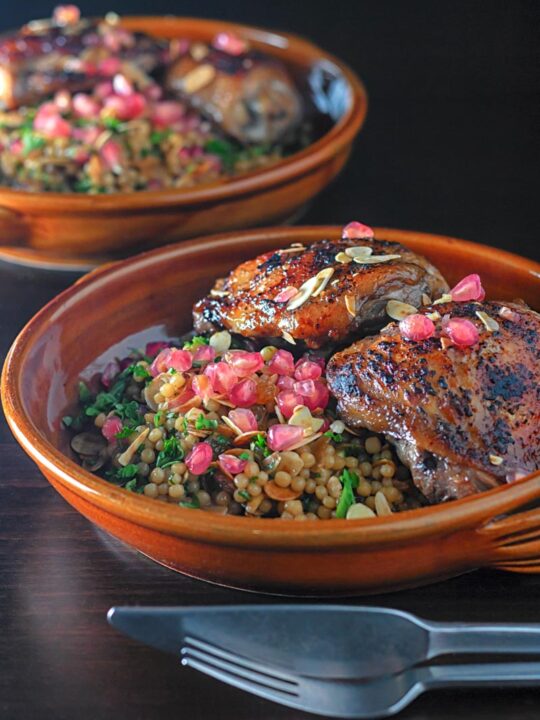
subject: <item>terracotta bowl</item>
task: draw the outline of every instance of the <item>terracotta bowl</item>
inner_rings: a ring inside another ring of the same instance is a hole
[[[2,395],[6,416],[16,439],[62,496],[86,517],[137,550],[174,570],[225,585],[273,593],[329,596],[381,592],[430,582],[486,565],[519,572],[540,572],[540,509],[530,505],[540,498],[540,472],[509,485],[459,501],[365,521],[334,520],[314,523],[221,516],[159,503],[114,486],[82,469],[69,454],[66,432],[61,429],[61,418],[74,400],[74,386],[80,374],[90,374],[122,348],[133,347],[152,337],[174,337],[190,328],[191,303],[209,289],[214,279],[249,256],[296,241],[305,242],[339,234],[338,227],[300,227],[257,230],[210,237],[152,251],[91,273],[50,302],[25,327],[10,350],[2,375]],[[518,295],[538,309],[540,305],[540,265],[509,253],[457,239],[406,231],[378,229],[377,237],[400,241],[431,259],[452,282],[473,271],[480,271],[489,297],[510,300]]]
[[[220,230],[229,230],[290,220],[339,173],[348,158],[353,140],[363,123],[367,106],[366,90],[355,74],[343,63],[306,40],[295,36],[231,23],[191,18],[161,17],[124,17],[121,22],[128,28],[167,38],[182,36],[209,42],[219,30],[229,29],[248,39],[252,45],[285,62],[296,76],[305,79],[317,71],[324,72],[329,92],[321,100],[330,104],[329,130],[307,148],[268,168],[191,189],[174,189],[103,195],[84,195],[76,193],[34,193],[0,188],[0,257],[21,262],[71,268],[94,266],[105,258],[124,256],[136,248],[151,247]]]

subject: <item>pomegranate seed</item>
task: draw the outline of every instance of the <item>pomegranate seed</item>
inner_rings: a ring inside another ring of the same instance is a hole
[[[257,420],[254,414],[251,410],[244,408],[238,408],[230,411],[228,416],[233,423],[243,432],[250,432],[258,429],[258,425]]]
[[[477,343],[479,339],[479,334],[475,325],[469,320],[465,318],[452,318],[445,324],[444,329],[445,334],[449,337],[456,346],[461,347],[468,347]]]
[[[162,129],[167,128],[174,123],[179,121],[185,116],[185,109],[183,105],[177,102],[169,101],[155,103],[151,111],[151,120],[155,126]]]
[[[316,380],[322,375],[322,369],[319,364],[308,360],[301,360],[296,366],[294,374],[295,379],[300,381],[305,380]]]
[[[113,78],[112,84],[114,92],[118,95],[123,96],[129,96],[133,94],[134,90],[133,86],[129,80],[125,76],[121,74],[116,74]]]
[[[95,126],[90,127],[86,127],[80,128],[77,127],[73,128],[73,135],[74,139],[78,140],[85,143],[89,145],[93,145],[101,133],[100,129]]]
[[[90,96],[83,93],[76,93],[73,98],[73,108],[74,112],[78,117],[85,118],[95,118],[98,116],[101,109],[101,104]]]
[[[121,171],[123,160],[123,151],[121,146],[115,140],[109,140],[100,148],[100,156],[107,168],[117,173]]]
[[[147,102],[143,95],[139,93],[133,93],[127,96],[113,95],[105,99],[105,108],[120,120],[125,121],[133,119],[141,115],[146,108]]]
[[[193,361],[198,363],[205,364],[211,362],[216,357],[216,353],[213,347],[208,345],[198,346],[193,356]]]
[[[321,380],[305,380],[294,383],[294,388],[295,392],[301,395],[303,399],[303,404],[312,412],[318,409],[324,409],[327,405],[329,401],[329,392],[327,386]]]
[[[304,434],[303,427],[291,425],[276,424],[269,428],[267,434],[267,443],[269,448],[273,451],[285,451],[303,439]]]
[[[238,380],[237,376],[233,369],[226,362],[218,362],[207,366],[204,371],[204,374],[210,378],[213,387],[216,392],[225,394],[229,392],[237,382]]]
[[[428,318],[421,314],[412,314],[400,321],[399,325],[400,333],[405,339],[413,341],[421,341],[429,338],[433,336],[435,332],[435,324]]]
[[[234,33],[226,32],[220,32],[215,37],[212,44],[215,48],[233,56],[238,56],[247,52],[248,48],[247,42]]]
[[[204,474],[208,469],[212,461],[213,453],[211,445],[206,442],[197,443],[186,458],[185,463],[192,474],[197,475]]]
[[[13,154],[17,155],[22,153],[23,149],[23,145],[22,140],[18,139],[17,139],[10,143],[10,150]]]
[[[101,376],[101,382],[104,387],[108,389],[111,385],[115,377],[120,371],[120,366],[117,360],[113,360],[106,364],[106,365]]]
[[[236,350],[225,353],[224,360],[231,366],[238,377],[245,377],[261,370],[264,365],[264,361],[259,352],[248,352],[240,350]]]
[[[122,422],[120,418],[116,416],[109,416],[105,421],[102,427],[101,431],[104,437],[110,442],[115,440],[117,434],[122,430],[123,426]]]
[[[99,99],[103,100],[108,97],[114,94],[112,82],[108,81],[103,82],[99,83],[95,86],[94,91],[94,95]]]
[[[283,375],[283,376],[278,377],[277,384],[277,388],[280,390],[288,390],[293,391],[295,382],[292,377]]]
[[[117,57],[109,57],[100,61],[97,68],[99,73],[103,75],[108,77],[112,77],[116,75],[120,70],[122,65],[121,60]],[[112,83],[111,86],[111,93],[112,91]]]
[[[58,5],[53,12],[53,20],[56,25],[61,26],[76,24],[80,19],[81,14],[79,8],[74,5]]]
[[[247,461],[233,455],[222,454],[218,456],[218,460],[219,464],[223,471],[232,475],[236,475],[244,471]]]
[[[293,391],[286,390],[279,393],[276,398],[277,405],[283,416],[287,419],[291,417],[296,407],[305,403],[302,395]]]
[[[453,301],[457,302],[476,301],[480,301],[484,300],[486,294],[481,282],[480,276],[477,274],[472,274],[463,278],[449,293]]]
[[[192,388],[196,395],[204,401],[208,401],[214,393],[211,381],[206,375],[194,375],[192,382]]]
[[[71,136],[72,129],[70,123],[64,119],[59,115],[50,115],[39,122],[39,128],[36,127],[42,134],[49,138],[67,138]]]
[[[372,228],[368,226],[356,221],[352,221],[345,226],[342,231],[342,237],[345,239],[369,239],[374,237],[374,232]]]
[[[148,85],[144,88],[143,93],[148,100],[153,101],[157,101],[161,99],[163,95],[163,89],[158,85],[154,83]]]
[[[283,303],[287,302],[299,292],[294,286],[288,286],[277,294],[274,298],[274,302],[279,303]]]
[[[184,405],[190,401],[195,397],[195,393],[190,389],[187,389],[177,397],[167,401],[167,406],[169,410],[180,409]]]
[[[257,399],[257,385],[252,379],[246,379],[237,383],[229,392],[228,396],[231,402],[233,402],[237,407],[244,408],[249,407],[256,403]]]
[[[144,354],[148,357],[152,358],[156,356],[161,350],[169,348],[169,343],[162,341],[153,341],[155,342],[150,342],[146,344],[145,350]]]
[[[180,349],[170,349],[168,358],[167,359],[168,368],[172,368],[179,372],[184,372],[188,370],[192,367],[193,356],[189,351]]]
[[[294,372],[294,356],[289,351],[283,350],[278,350],[269,362],[268,367],[271,372],[282,376],[285,375],[292,375]]]

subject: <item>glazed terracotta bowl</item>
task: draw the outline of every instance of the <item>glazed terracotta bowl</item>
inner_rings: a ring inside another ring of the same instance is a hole
[[[322,109],[324,105],[329,129],[307,148],[288,157],[271,167],[190,189],[172,189],[103,195],[85,195],[78,193],[36,193],[0,188],[0,257],[22,262],[71,267],[95,266],[104,258],[124,256],[136,248],[150,247],[214,232],[281,222],[292,218],[339,173],[348,158],[353,140],[363,123],[367,106],[366,94],[362,83],[346,65],[306,40],[287,34],[219,21],[170,17],[124,17],[121,22],[128,28],[167,38],[184,37],[209,42],[219,31],[230,30],[248,39],[253,46],[285,62],[296,77],[304,79],[318,78],[317,89],[310,91],[313,101]]]
[[[229,586],[276,593],[330,596],[379,592],[431,582],[487,565],[519,572],[540,572],[540,509],[530,505],[540,498],[540,472],[516,482],[466,499],[376,519],[357,521],[339,520],[299,523],[292,521],[225,516],[163,504],[112,485],[82,469],[70,454],[67,433],[61,429],[61,418],[73,403],[78,376],[92,373],[116,353],[155,337],[175,337],[190,328],[192,303],[210,288],[215,278],[254,254],[298,242],[338,236],[338,227],[299,227],[259,230],[210,237],[155,250],[93,272],[55,298],[30,321],[13,344],[5,364],[2,379],[2,396],[7,419],[18,441],[61,495],[87,518],[137,550],[174,570]],[[512,254],[461,240],[407,231],[378,229],[375,236],[404,243],[436,264],[452,284],[467,273],[480,271],[489,297],[510,300],[519,296],[538,309],[540,305],[540,265]]]

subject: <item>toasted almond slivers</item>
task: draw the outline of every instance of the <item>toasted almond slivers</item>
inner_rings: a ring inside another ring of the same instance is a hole
[[[303,493],[300,491],[295,491],[288,487],[285,488],[277,485],[274,481],[268,481],[263,487],[264,493],[270,498],[274,500],[283,502],[289,500],[297,499]],[[262,494],[256,497],[262,497]]]
[[[244,444],[260,434],[264,434],[261,430],[251,431],[242,433],[236,437],[234,441],[234,445],[239,446]]]
[[[216,290],[218,289],[213,289],[211,290],[210,291],[210,296],[213,297],[221,298],[226,297],[230,295],[230,292],[226,291]]]
[[[492,465],[497,466],[501,465],[503,462],[503,458],[499,456],[492,454],[489,455],[489,460]]]
[[[435,305],[447,303],[452,301],[452,297],[450,294],[446,293],[436,300],[431,304]]]
[[[348,312],[352,317],[356,317],[356,299],[355,297],[350,295],[346,295],[345,298],[345,305]]]
[[[448,337],[444,336],[443,335],[440,339],[442,350],[446,350],[454,345],[454,343]]]
[[[292,446],[287,448],[288,451],[292,451],[311,443],[323,435],[319,432],[314,434],[313,434],[306,437],[302,440]]]
[[[309,409],[303,405],[298,405],[294,410],[292,415],[289,420],[289,424],[301,427],[311,435],[320,430],[324,423],[323,419],[313,417]]]
[[[282,337],[285,341],[289,343],[289,344],[296,345],[296,341],[294,339],[291,334],[286,331],[282,331]]]
[[[222,416],[221,418],[224,423],[234,431],[236,435],[240,435],[244,432],[227,416]]]
[[[206,86],[215,78],[216,72],[214,67],[209,64],[204,64],[195,68],[184,77],[182,83],[182,89],[189,94],[197,92]]]
[[[326,287],[334,272],[334,268],[330,267],[322,270],[316,276],[319,281],[319,283],[315,290],[312,293],[312,297],[317,297]]]
[[[431,320],[434,321],[441,319],[441,314],[436,311],[430,313],[426,313],[426,317]]]
[[[372,247],[366,246],[354,246],[346,248],[345,253],[348,256],[352,258],[368,257],[372,255],[373,251]]]
[[[354,257],[353,261],[360,264],[378,264],[392,261],[393,260],[401,259],[401,255],[397,254],[390,254],[388,255],[373,255],[366,257]]]
[[[417,313],[417,308],[407,303],[402,302],[397,300],[392,299],[387,302],[386,307],[386,312],[388,316],[397,321],[399,321],[410,315]]]
[[[292,253],[296,253],[300,252],[304,250],[304,246],[297,246],[291,245],[290,247],[281,249],[278,251],[281,253],[288,253],[286,254]]]
[[[347,511],[346,519],[350,520],[359,519],[365,519],[372,518],[376,517],[375,513],[366,505],[362,503],[356,503],[351,505]]]
[[[246,504],[245,509],[248,514],[257,514],[258,509],[264,498],[264,496],[262,493],[259,495],[251,498]]]
[[[130,463],[132,458],[140,444],[144,442],[150,431],[150,428],[145,428],[135,439],[129,446],[118,458],[118,462],[124,467]]]
[[[389,504],[387,499],[382,491],[378,491],[375,496],[375,509],[378,516],[383,516],[393,514]]]
[[[347,264],[352,262],[352,257],[351,257],[344,252],[339,252],[335,257],[336,261],[343,264]]]
[[[301,286],[296,294],[291,298],[287,304],[287,309],[292,310],[296,309],[306,302],[311,296],[313,292],[317,287],[320,282],[317,275],[309,279]]]
[[[274,407],[274,411],[281,425],[282,424],[286,424],[286,422],[287,422],[278,406],[277,405]]]
[[[291,243],[290,247],[293,248],[297,248],[304,249],[304,245],[303,244],[299,242],[294,242],[296,243]]]
[[[499,324],[491,317],[483,311],[475,311],[475,315],[479,318],[488,332],[495,332],[499,330]]]
[[[430,296],[425,293],[422,293],[421,297],[422,303],[425,307],[426,306],[430,305],[432,301],[430,297]]]

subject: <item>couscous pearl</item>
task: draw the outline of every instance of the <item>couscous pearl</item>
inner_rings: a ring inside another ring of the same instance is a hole
[[[371,510],[375,511],[375,499],[374,495],[370,495],[370,496],[366,498],[365,503]]]
[[[345,463],[346,467],[351,468],[357,468],[358,466],[358,459],[354,457],[345,457]]]
[[[318,485],[315,491],[315,493],[316,497],[320,500],[327,496],[328,493],[326,487],[322,485]]]
[[[148,464],[144,462],[140,462],[139,464],[138,462],[138,474],[139,474],[144,477],[148,476],[150,472],[150,469]]]
[[[173,473],[169,476],[168,482],[172,485],[177,485],[181,484],[182,480],[182,478],[179,474],[175,473]]]
[[[165,480],[165,473],[163,469],[159,468],[154,468],[150,474],[150,479],[153,483],[158,484],[162,484]]]
[[[296,477],[292,479],[291,485],[291,489],[295,492],[303,492],[305,488],[306,482],[304,478],[300,477]]]
[[[226,506],[229,504],[230,500],[230,496],[225,491],[221,491],[215,494],[214,501],[218,506]]]
[[[179,432],[183,432],[185,428],[185,421],[183,417],[179,417],[174,421],[174,426],[175,430]]]
[[[311,494],[315,491],[316,485],[316,481],[312,479],[308,479],[306,483],[305,488],[305,492],[309,494]]]
[[[371,485],[367,480],[363,479],[361,479],[358,486],[357,491],[360,496],[364,497],[368,497],[371,493]]]
[[[380,466],[380,473],[383,478],[391,478],[394,476],[396,468],[393,462],[388,462]]]
[[[373,479],[378,481],[381,477],[381,471],[380,467],[374,467],[372,471],[371,475]]]
[[[106,413],[99,413],[95,418],[94,423],[96,427],[101,428],[102,428],[107,418],[105,414]]]
[[[308,452],[303,452],[300,456],[304,464],[305,469],[306,468],[310,468],[314,466],[316,462],[316,458],[313,454]]]
[[[237,488],[241,489],[245,489],[249,483],[249,479],[245,474],[241,473],[237,475],[236,475],[234,479],[234,483]]]
[[[161,440],[162,440],[163,435],[163,431],[159,428],[155,428],[150,431],[148,438],[152,443],[156,443]]]
[[[155,394],[153,399],[155,404],[159,405],[160,404],[164,401],[165,398],[163,394],[161,392]]]
[[[169,491],[169,487],[166,483],[162,483],[158,485],[158,494],[161,495],[167,495]]]
[[[208,492],[204,491],[205,490],[200,490],[197,494],[197,499],[198,499],[201,506],[202,507],[207,507],[211,505],[211,497]]]
[[[155,444],[155,450],[157,450],[159,452],[163,450],[164,445],[163,440],[158,440]]]
[[[381,452],[381,458],[383,459],[387,459],[391,460],[393,456],[391,450],[387,449],[386,449]]]
[[[291,477],[289,473],[283,471],[279,471],[275,474],[274,481],[278,486],[285,488],[291,484]]]
[[[247,462],[245,467],[243,471],[243,473],[249,477],[252,477],[257,476],[260,471],[260,469],[257,463],[250,461],[248,462]]]
[[[247,490],[252,497],[258,497],[262,492],[262,488],[255,482],[250,482],[248,485]]]
[[[259,508],[260,512],[264,514],[269,512],[272,508],[272,502],[268,498],[264,498],[259,506]]]
[[[291,520],[295,518],[294,517],[291,513],[284,511],[281,515],[281,519],[287,520]]]
[[[372,455],[381,452],[381,442],[377,436],[373,436],[366,439],[364,444],[366,452]]]
[[[150,449],[144,449],[141,453],[140,458],[141,456],[141,460],[145,463],[152,463],[155,459],[156,456],[154,451]]]
[[[185,490],[183,485],[172,485],[168,487],[169,496],[174,499],[178,500],[182,499],[185,495]]]
[[[336,506],[336,501],[335,497],[327,496],[322,499],[322,505],[330,509],[334,509]]]
[[[164,383],[161,388],[160,391],[164,398],[171,398],[175,393],[175,389],[173,384],[171,383]]]
[[[372,471],[372,467],[371,463],[367,462],[362,462],[359,467],[359,468],[361,472],[364,477],[368,477],[370,476]]]
[[[303,508],[302,503],[298,500],[292,500],[285,502],[285,512],[291,513],[291,515],[295,516],[303,513]]]
[[[330,509],[323,506],[320,506],[317,511],[317,514],[319,518],[324,519],[329,519],[331,516],[331,511]]]
[[[188,481],[188,491],[192,494],[197,493],[200,489],[200,484],[198,480],[193,479]]]
[[[158,486],[154,483],[148,483],[148,484],[144,486],[144,490],[143,491],[145,495],[149,497],[156,498],[158,495]]]
[[[182,462],[178,462],[180,463],[176,463],[171,466],[171,471],[176,474],[181,475],[183,475],[187,469],[187,466]]]

